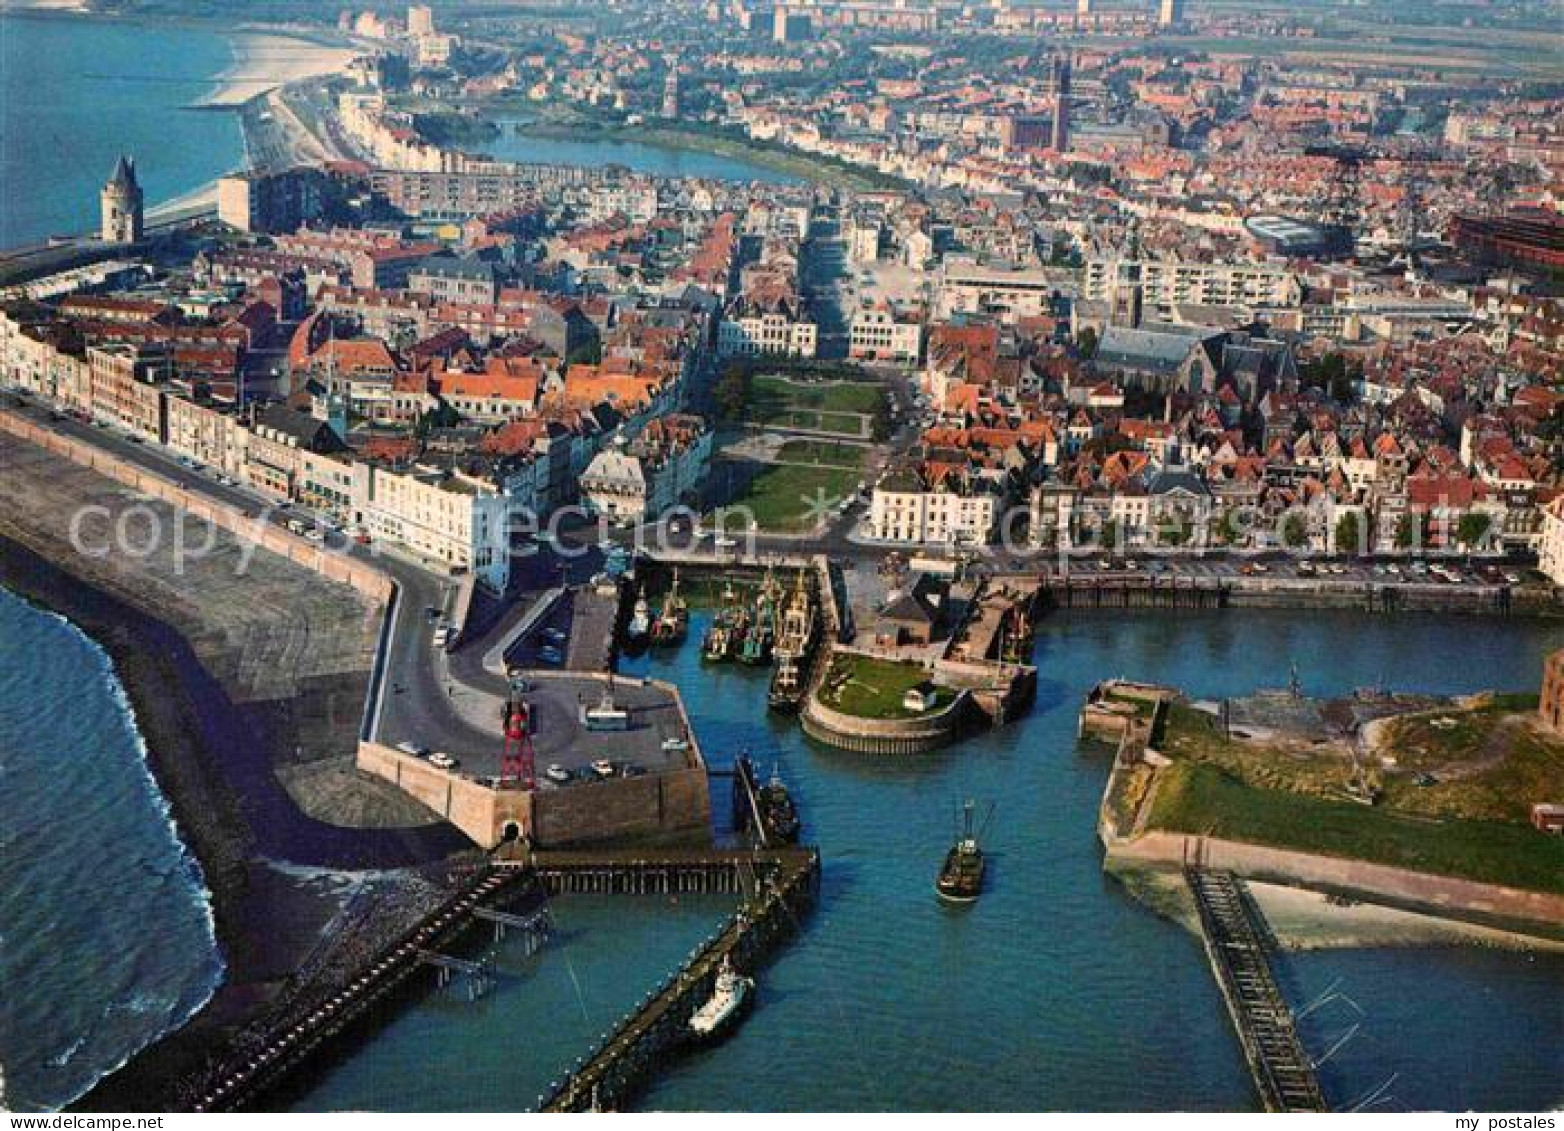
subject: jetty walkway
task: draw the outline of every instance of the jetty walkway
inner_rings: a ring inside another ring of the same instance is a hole
[[[736,913],[693,954],[687,963],[655,989],[570,1074],[537,1100],[539,1111],[560,1112],[619,1109],[670,1054],[689,1041],[689,1019],[711,995],[718,972],[725,962],[741,972],[752,971],[767,951],[796,930],[802,916],[817,896],[821,859],[814,849],[789,847],[769,850],[673,854],[625,859],[612,866],[594,854],[536,853],[531,866],[552,891],[746,891],[750,895]]]
[[[1312,1061],[1297,1036],[1293,1015],[1275,980],[1268,957],[1266,935],[1257,920],[1242,883],[1233,873],[1190,864],[1184,871],[1197,906],[1207,955],[1220,987],[1264,1107],[1268,1112],[1324,1112],[1329,1111]]]

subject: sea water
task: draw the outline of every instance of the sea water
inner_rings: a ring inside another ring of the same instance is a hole
[[[79,234],[97,229],[100,191],[121,153],[134,157],[147,208],[192,191],[243,164],[243,140],[238,118],[232,111],[190,108],[214,90],[215,80],[235,62],[231,39],[201,28],[68,17],[0,14],[0,249],[36,243],[56,234]]]
[[[106,653],[67,621],[0,589],[0,971],[0,1068],[5,1076],[3,1106],[16,1112],[52,1108],[71,1101],[134,1053],[185,1020],[209,998],[222,974],[209,901],[199,867],[179,839],[166,803],[151,774],[132,712]]]
[[[1198,938],[1141,906],[1103,872],[1094,824],[1111,752],[1076,739],[1076,713],[1094,681],[1116,675],[1175,683],[1199,698],[1286,686],[1294,666],[1305,693],[1327,695],[1373,685],[1452,694],[1485,688],[1536,689],[1545,651],[1564,644],[1560,626],[1540,621],[1233,610],[1053,615],[1040,622],[1035,659],[1041,670],[1036,704],[1022,720],[934,754],[912,757],[848,755],[807,742],[794,722],[766,713],[767,671],[701,664],[698,643],[710,615],[697,610],[684,646],[625,661],[624,670],[677,682],[706,756],[719,767],[747,748],[767,776],[775,762],[801,806],[805,838],[824,854],[822,898],[798,935],[759,976],[757,1007],[729,1041],[676,1063],[638,1103],[650,1109],[827,1110],[857,1109],[1248,1110],[1258,1102]],[[1278,977],[1298,1007],[1335,991],[1303,1024],[1329,1098],[1336,1107],[1530,1109],[1564,1102],[1564,956],[1419,947],[1280,955]],[[303,1107],[503,1110],[535,1103],[539,1083],[557,1077],[585,1050],[580,1027],[559,1022],[573,1009],[572,971],[587,1002],[628,1003],[657,983],[689,948],[690,909],[624,899],[564,945],[543,950],[529,981],[517,980],[495,1006],[472,1009],[436,999],[415,1005],[330,1076]],[[992,863],[985,897],[966,910],[940,905],[931,887],[964,798],[995,809],[985,839]],[[416,1064],[465,1064],[476,1057],[491,1066],[480,1087],[443,1071],[408,1076]]]

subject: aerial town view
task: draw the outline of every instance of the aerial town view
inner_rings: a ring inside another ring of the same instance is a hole
[[[9,1127],[150,1128],[191,1113],[868,1112],[1230,1113],[1423,1113],[1448,1131],[1555,1128],[1564,1102],[1564,6],[1549,0],[0,0],[0,1106]]]

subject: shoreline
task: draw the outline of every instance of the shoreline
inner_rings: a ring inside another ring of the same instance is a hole
[[[1323,950],[1440,947],[1477,947],[1521,953],[1564,954],[1564,938],[1552,938],[1496,924],[1483,924],[1421,910],[1412,910],[1365,897],[1339,902],[1312,888],[1244,877],[1245,882],[1279,949],[1291,953]],[[1125,861],[1108,861],[1106,870],[1132,899],[1154,914],[1173,921],[1197,937],[1201,936],[1197,913],[1182,873],[1175,868]]]
[[[177,631],[113,594],[83,581],[5,533],[0,533],[0,584],[20,598],[66,619],[107,653],[133,713],[146,750],[146,762],[182,842],[200,867],[209,897],[222,976],[209,999],[183,1023],[133,1053],[64,1109],[94,1111],[165,1110],[177,1103],[177,1083],[207,1060],[213,1049],[270,1008],[304,958],[318,946],[343,908],[343,878],[374,873],[412,874],[413,869],[447,860],[461,845],[439,827],[377,832],[323,826],[301,815],[272,776],[271,742],[265,719],[233,704]],[[271,780],[273,790],[254,789],[257,772]]]
[[[357,52],[349,47],[334,47],[279,30],[257,28],[225,32],[235,59],[227,69],[211,78],[215,88],[191,106],[197,109],[239,109],[253,100],[292,83],[340,71]],[[291,59],[287,52],[297,53]]]

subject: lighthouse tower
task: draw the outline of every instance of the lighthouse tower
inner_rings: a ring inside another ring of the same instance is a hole
[[[143,192],[136,178],[133,160],[121,155],[110,178],[100,192],[101,219],[100,236],[106,242],[125,243],[140,241],[143,234]]]

